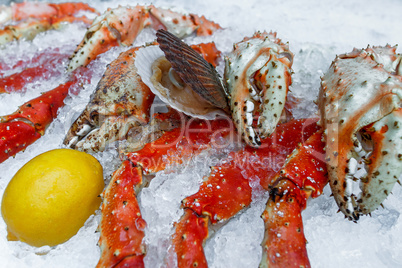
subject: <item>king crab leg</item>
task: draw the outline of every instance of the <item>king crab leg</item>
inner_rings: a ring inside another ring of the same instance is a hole
[[[286,177],[292,185],[297,196],[308,197],[311,193],[312,185],[316,186],[310,176],[318,177],[318,190],[314,192],[313,197],[319,196],[326,181],[325,164],[311,159],[309,152],[315,149],[322,153],[321,133],[312,135],[312,141],[308,140],[294,152],[286,163],[282,171],[278,173],[281,179],[277,179],[275,167],[264,162],[268,157],[272,162],[284,161],[288,155],[296,148],[297,144],[304,141],[318,129],[315,123],[310,124],[300,120],[294,120],[276,127],[275,132],[268,138],[263,141],[261,149],[247,147],[238,153],[233,153],[225,163],[219,166],[212,167],[210,175],[205,179],[197,193],[184,199],[181,203],[185,213],[176,225],[176,229],[172,239],[179,267],[206,267],[206,261],[202,246],[208,237],[208,221],[213,225],[225,222],[251,203],[252,190],[249,179],[258,178],[261,185],[266,189],[270,189],[273,195],[267,206],[271,207],[279,193],[274,194],[278,183]],[[278,244],[270,244],[271,250],[275,252],[274,257],[270,252],[266,252],[261,264],[263,267],[268,258],[271,262],[279,249],[296,243],[300,243],[300,238],[290,238]],[[289,262],[308,263],[307,254],[300,261],[301,255],[284,254],[284,258],[288,258]],[[284,207],[287,211],[285,217],[293,218],[300,216],[300,210]],[[263,214],[266,220],[276,224],[281,223],[270,211]],[[287,175],[299,167],[306,167],[305,173],[298,177]],[[192,234],[191,230],[199,230],[200,234]],[[278,207],[281,203],[274,203],[274,208]],[[301,241],[305,244],[304,234]],[[293,162],[298,162],[297,167]],[[279,265],[275,267],[284,267]]]
[[[210,122],[201,120],[181,120],[173,111],[166,114],[156,115],[153,123],[160,126],[170,120],[175,128],[163,132],[160,138],[147,144],[139,151],[125,154],[127,159],[113,174],[111,181],[103,193],[102,216],[99,228],[101,235],[99,243],[101,248],[101,257],[97,267],[107,267],[124,264],[143,268],[143,258],[145,254],[145,247],[142,241],[144,235],[145,223],[141,216],[140,209],[137,202],[136,195],[148,182],[142,175],[151,175],[164,169],[169,164],[180,163],[187,157],[191,157],[208,148],[211,141],[224,137],[230,134],[233,129],[230,124],[230,120],[223,119]],[[150,137],[156,133],[149,132]],[[213,133],[220,133],[217,135],[210,135]],[[189,133],[183,137],[184,132]],[[177,126],[178,119],[181,123]]]
[[[55,75],[61,74],[64,70],[61,68],[62,62],[68,59],[68,55],[60,53],[54,52],[46,52],[38,55],[33,58],[31,62],[38,66],[32,67],[25,67],[21,72],[17,73],[1,78],[0,79],[0,93],[7,93],[23,91],[26,85],[30,83],[34,82],[40,79],[45,79]],[[14,68],[25,64],[18,62]]]
[[[0,141],[0,162],[5,161],[8,157],[13,156],[18,152],[23,150],[42,136],[49,125],[57,115],[58,109],[64,105],[64,99],[66,98],[71,87],[79,84],[86,80],[87,76],[80,74],[67,82],[58,86],[54,89],[47,92],[36,98],[31,100],[20,106],[19,109],[10,115],[0,116],[0,132],[1,136]]]
[[[263,242],[263,256],[260,267],[310,267],[309,261],[306,248],[306,240],[304,236],[301,213],[306,207],[307,200],[310,196],[314,198],[318,197],[323,191],[324,186],[328,183],[326,164],[324,158],[324,144],[322,140],[322,131],[318,131],[311,136],[288,157],[284,166],[276,175],[270,178],[269,186],[270,190],[270,196],[265,210],[262,216],[265,223],[265,236]]]
[[[42,3],[25,2],[21,3],[14,3],[10,6],[0,6],[0,26],[1,26],[10,22],[16,22],[19,24],[13,25],[8,25],[0,30],[0,45],[5,44],[14,40],[18,40],[24,38],[31,41],[38,33],[60,27],[62,22],[71,22],[80,21],[89,25],[93,21],[85,16],[78,17],[74,16],[78,13],[84,11],[97,14],[96,10],[88,5],[83,3],[62,3],[58,4],[48,3]]]
[[[195,32],[199,36],[210,35],[221,27],[219,25],[202,17],[192,14],[184,15],[173,12],[167,9],[157,8],[153,5],[149,6],[137,6],[133,7],[120,7],[113,9],[109,9],[103,14],[95,19],[85,35],[84,39],[77,47],[71,59],[68,69],[71,71],[80,66],[85,66],[98,55],[106,51],[112,47],[121,45],[126,46],[132,45],[136,37],[144,28],[149,27],[156,29],[165,29],[182,38]]]

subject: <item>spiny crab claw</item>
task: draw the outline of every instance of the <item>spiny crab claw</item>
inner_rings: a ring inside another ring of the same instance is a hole
[[[201,58],[184,43],[174,36],[160,29],[157,34],[160,46],[174,71],[178,76],[183,85],[187,85],[202,99],[217,109],[224,111],[228,110],[227,98],[229,98],[232,117],[238,130],[247,144],[257,148],[261,143],[261,139],[270,135],[274,130],[284,110],[289,85],[291,84],[291,67],[294,55],[289,51],[287,46],[277,39],[275,33],[257,33],[251,38],[247,38],[235,45],[235,49],[226,59],[224,84],[221,80],[214,67]],[[180,110],[192,116],[200,116],[195,112],[188,112],[188,108],[193,110],[193,104],[186,108],[181,105]],[[164,98],[170,103],[172,98]],[[216,116],[213,112],[211,116]]]
[[[153,101],[154,96],[147,86],[142,82],[134,63],[136,52],[140,47],[136,47],[128,50],[120,54],[118,58],[109,65],[92,96],[90,101],[83,112],[72,125],[67,134],[64,143],[73,148],[80,150],[92,152],[103,151],[107,144],[123,138],[130,129],[136,126],[148,124],[149,120],[149,110]]]
[[[156,29],[165,29],[182,38],[195,32],[198,35],[209,35],[218,29],[221,29],[219,25],[193,14],[185,15],[165,9],[152,6],[138,6],[132,7],[124,7],[120,6],[114,9],[109,9],[103,14],[94,19],[93,23],[86,33],[84,38],[78,46],[71,59],[68,70],[72,71],[80,66],[85,66],[98,55],[106,51],[113,46],[125,45],[126,46],[132,45],[136,37],[144,28],[149,27]]]
[[[154,63],[146,57],[141,59],[142,54],[140,53],[144,48],[136,47],[120,54],[118,58],[109,65],[84,111],[73,124],[67,134],[64,143],[72,148],[89,152],[94,152],[103,151],[107,145],[115,141],[124,139],[129,131],[131,130],[134,137],[130,137],[130,148],[134,148],[143,145],[143,142],[139,136],[145,137],[145,129],[151,131],[155,127],[152,123],[146,128],[143,127],[149,122],[150,116],[150,109],[155,96],[147,85],[153,86],[153,83],[147,83],[145,77],[140,75],[145,68],[144,65]],[[213,61],[217,58],[211,56],[212,54],[219,55],[219,52],[213,43],[192,46]],[[149,44],[148,48],[158,48],[155,45]],[[172,83],[169,83],[169,89],[172,89]],[[170,81],[169,76],[165,81]],[[184,98],[181,93],[180,98]],[[141,129],[135,128],[141,126]],[[134,135],[141,133],[141,135]]]
[[[261,139],[270,135],[279,121],[285,105],[288,89],[291,83],[291,68],[293,61],[293,55],[289,50],[288,45],[284,43],[276,37],[276,33],[265,33],[256,33],[252,38],[246,38],[242,41],[234,45],[234,51],[227,56],[226,59],[224,78],[230,98],[230,105],[232,112],[232,117],[239,132],[249,146],[258,147],[261,143]]]
[[[368,214],[380,206],[392,189],[402,172],[402,156],[400,150],[402,146],[402,110],[401,106],[402,94],[402,78],[401,55],[395,53],[396,48],[388,45],[384,47],[369,47],[360,50],[356,49],[349,53],[338,56],[322,79],[319,101],[321,116],[321,125],[325,128],[326,144],[326,157],[331,187],[336,201],[342,212],[351,220],[357,221],[360,215]]]

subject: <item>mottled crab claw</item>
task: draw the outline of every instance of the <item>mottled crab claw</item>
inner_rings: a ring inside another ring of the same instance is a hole
[[[323,78],[319,98],[319,103],[322,120],[321,125],[325,128],[326,144],[326,155],[331,188],[340,210],[351,220],[358,220],[359,215],[368,214],[380,206],[392,189],[402,172],[402,156],[400,150],[402,146],[402,80],[401,55],[395,53],[396,48],[388,45],[384,47],[370,47],[361,50],[355,49],[350,53],[344,54],[337,57]]]
[[[131,128],[141,125],[146,125],[149,121],[149,112],[154,96],[147,86],[142,82],[134,63],[138,46],[120,54],[118,58],[109,65],[92,96],[90,101],[83,112],[72,125],[67,134],[64,143],[75,149],[95,152],[104,150],[107,144],[123,138]]]
[[[215,57],[210,57],[210,54],[205,55],[212,63],[207,62],[200,54],[167,31],[159,30],[157,34],[159,46],[147,47],[140,50],[135,64],[142,79],[160,99],[175,109],[190,116],[210,120],[215,119],[216,116],[225,116],[228,111],[228,106],[226,100],[226,96],[219,76],[211,64],[214,62]],[[217,53],[216,49],[214,45],[211,53]],[[201,44],[202,47],[211,47],[207,44]]]
[[[234,51],[227,56],[226,60],[224,77],[230,97],[230,105],[232,112],[232,117],[239,132],[249,146],[258,147],[261,143],[261,139],[270,135],[279,121],[285,105],[288,89],[291,83],[291,68],[293,61],[293,55],[289,50],[287,45],[283,43],[276,37],[276,33],[268,33],[257,33],[251,38],[246,38],[242,41],[234,45]]]

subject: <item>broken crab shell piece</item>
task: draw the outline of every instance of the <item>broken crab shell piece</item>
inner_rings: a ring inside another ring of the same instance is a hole
[[[202,119],[210,120],[214,119],[218,116],[227,116],[225,111],[211,104],[194,91],[191,87],[182,80],[172,68],[171,63],[166,59],[162,50],[157,46],[149,46],[140,49],[137,53],[137,58],[135,62],[135,65],[142,80],[151,90],[158,97],[173,108],[190,116]]]
[[[234,51],[225,58],[226,63],[224,77],[230,97],[230,105],[232,112],[232,117],[239,132],[249,146],[258,147],[261,143],[261,139],[270,135],[274,130],[279,121],[284,108],[289,87],[291,83],[291,68],[293,60],[293,55],[289,50],[288,45],[282,42],[276,37],[276,33],[256,33],[252,38],[246,38],[242,41],[234,45]]]
[[[383,47],[369,47],[365,49],[355,49],[350,53],[339,55],[331,65],[328,71],[323,77],[319,97],[319,104],[321,115],[321,125],[325,128],[326,144],[326,156],[331,188],[340,210],[351,220],[357,221],[360,215],[367,214],[373,211],[380,206],[392,189],[402,172],[402,161],[400,151],[402,144],[400,125],[402,125],[401,107],[402,99],[402,79],[400,67],[401,55],[395,53],[396,47],[387,46]]]

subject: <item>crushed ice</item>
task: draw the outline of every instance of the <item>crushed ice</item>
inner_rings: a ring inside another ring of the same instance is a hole
[[[398,21],[402,3],[390,0],[382,1],[365,1],[363,6],[356,0],[346,2],[314,0],[272,1],[265,7],[263,2],[254,0],[246,2],[241,0],[223,1],[207,0],[198,2],[182,0],[164,1],[154,0],[156,6],[175,7],[199,14],[203,14],[219,23],[225,28],[216,36],[205,38],[198,37],[186,39],[190,43],[214,41],[222,53],[229,53],[234,43],[258,30],[273,30],[278,32],[278,37],[290,42],[290,48],[294,53],[292,97],[304,99],[293,112],[297,118],[313,115],[317,108],[313,102],[318,94],[319,78],[327,69],[336,54],[351,51],[354,46],[360,48],[368,44],[379,45],[402,43]],[[396,185],[393,193],[384,202],[384,208],[374,212],[371,217],[364,217],[356,224],[345,220],[331,197],[329,187],[325,188],[322,196],[309,202],[307,209],[303,214],[308,253],[313,267],[400,267],[402,260],[402,188]],[[147,225],[145,241],[148,245],[148,253],[145,260],[147,267],[158,267],[162,265],[169,250],[169,238],[172,234],[173,223],[181,217],[180,200],[197,191],[203,176],[209,172],[208,164],[216,158],[204,154],[178,173],[159,173],[145,190],[138,196]],[[261,256],[260,244],[264,228],[260,217],[268,196],[253,182],[253,202],[249,209],[245,210],[217,231],[205,245],[205,251],[210,267],[257,267]],[[94,267],[99,257],[99,250],[96,245],[99,235],[95,230],[100,218],[99,212],[90,218],[78,234],[65,243],[53,248],[48,247],[34,248],[20,242],[10,242],[6,240],[6,225],[0,218],[0,258],[2,267]],[[14,158],[9,159],[0,165],[0,197],[12,177],[20,167],[36,155],[51,149],[62,147],[62,141],[68,128],[84,107],[108,63],[125,49],[115,48],[103,55],[90,66],[95,70],[91,83],[83,88],[78,96],[66,100],[66,105],[41,139]],[[0,59],[12,64],[51,47],[57,47],[67,53],[71,52],[80,41],[86,28],[79,24],[65,26],[62,30],[40,34],[33,42],[15,42],[0,50]],[[29,86],[25,93],[0,95],[0,115],[7,114],[15,111],[19,105],[58,85],[66,77],[62,75]],[[104,167],[106,181],[119,164],[117,153],[112,148],[96,156]],[[127,0],[105,1],[86,1],[102,12],[107,8],[133,3]],[[146,31],[137,43],[153,40],[153,31]],[[223,73],[223,60],[217,70]]]

